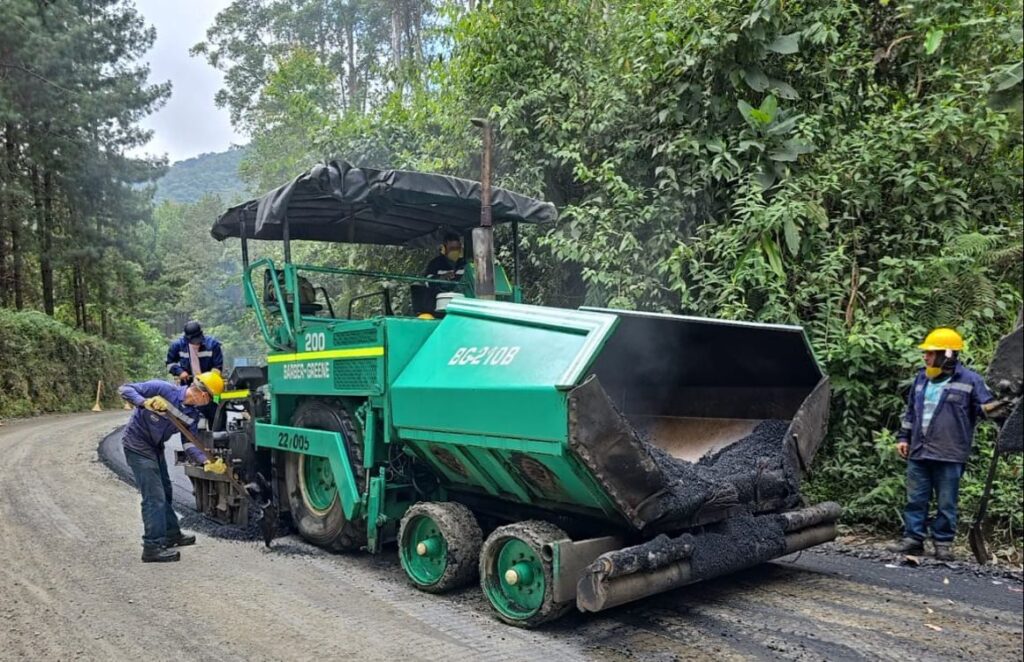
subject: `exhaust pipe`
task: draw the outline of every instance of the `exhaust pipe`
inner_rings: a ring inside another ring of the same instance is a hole
[[[494,247],[492,220],[491,189],[492,130],[489,120],[474,117],[471,121],[473,125],[481,129],[483,134],[483,147],[481,173],[481,219],[480,226],[473,229],[472,233],[475,274],[475,294],[478,299],[495,300]]]
[[[740,538],[730,541],[734,549],[743,550],[742,561],[720,564],[711,572],[701,574],[695,570],[691,558],[683,558],[653,570],[622,575],[615,562],[615,552],[603,554],[587,568],[577,583],[576,601],[578,609],[585,612],[597,612],[660,593],[749,568],[779,557],[833,540],[837,534],[835,522],[842,510],[838,504],[828,502],[809,508],[782,515],[782,528],[785,533],[783,551],[765,549],[758,541]],[[680,547],[681,555],[691,556],[693,549],[701,544],[701,534],[682,536],[672,541]]]

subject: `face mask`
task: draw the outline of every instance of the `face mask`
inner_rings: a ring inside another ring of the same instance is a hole
[[[942,355],[937,356],[934,366],[925,366],[925,374],[928,379],[934,380],[945,374],[951,374],[955,366],[955,356],[954,352],[950,350],[946,350]]]
[[[457,262],[462,256],[462,252],[461,249],[455,249],[453,250],[448,250],[446,254],[449,259],[453,262]]]

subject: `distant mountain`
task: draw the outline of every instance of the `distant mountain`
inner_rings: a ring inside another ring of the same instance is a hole
[[[242,147],[218,153],[205,153],[196,157],[177,162],[171,165],[166,175],[158,181],[155,199],[157,203],[167,200],[182,203],[191,203],[210,193],[219,195],[226,201],[233,201],[246,195],[245,187],[239,176],[239,166],[246,153],[246,148]]]

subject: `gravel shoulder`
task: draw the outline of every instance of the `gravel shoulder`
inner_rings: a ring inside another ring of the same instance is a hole
[[[189,512],[191,496],[182,474],[176,485],[178,507],[200,539],[176,565],[139,563],[141,526],[138,493],[97,457],[97,444],[127,419],[121,411],[12,421],[0,428],[0,527],[0,659],[182,659],[254,660],[326,658],[377,659],[433,656],[456,659],[625,659],[667,660],[709,655],[725,659],[900,659],[977,658],[1022,659],[1022,585],[1017,578],[979,575],[965,568],[930,565],[913,569],[879,558],[859,558],[842,550],[808,551],[734,575],[594,615],[573,615],[539,631],[522,631],[497,623],[477,590],[470,588],[445,597],[420,593],[407,584],[392,549],[378,556],[328,554],[292,536],[277,540],[269,551],[260,541],[213,525]],[[115,436],[99,447],[104,459],[116,469],[123,459]]]

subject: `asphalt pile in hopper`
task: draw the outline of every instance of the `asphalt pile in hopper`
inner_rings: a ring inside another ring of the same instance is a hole
[[[787,459],[783,440],[790,424],[782,420],[767,420],[759,423],[749,435],[695,463],[673,457],[647,440],[641,440],[664,475],[666,492],[662,500],[664,512],[656,525],[663,530],[690,526],[695,517],[713,510],[728,509],[728,516],[718,522],[694,528],[678,536],[659,535],[649,541],[604,555],[612,564],[605,576],[612,577],[652,570],[686,558],[695,579],[721,575],[782,555],[786,549],[783,517],[772,513],[756,515],[761,510],[781,510],[796,506],[800,501],[798,475]],[[600,566],[596,564],[590,568],[596,571]]]
[[[789,423],[782,420],[765,420],[758,424],[750,435],[694,463],[675,458],[648,441],[643,441],[648,451],[664,475],[667,494],[663,497],[664,513],[660,519],[660,525],[670,522],[686,523],[702,512],[739,507],[751,512],[789,508],[799,503],[799,480],[795,470],[787,460],[783,442]]]
[[[691,462],[674,457],[645,440],[640,440],[666,478],[666,491],[662,499],[664,510],[655,526],[663,530],[689,528],[688,532],[674,536],[661,534],[643,543],[603,554],[610,567],[600,572],[609,578],[652,570],[686,560],[695,579],[714,577],[769,560],[785,552],[785,533],[781,516],[773,513],[754,514],[760,510],[779,510],[796,506],[800,500],[800,484],[796,472],[787,459],[783,442],[789,423],[783,420],[768,420],[760,422],[749,435],[719,451]],[[695,516],[716,509],[729,510],[724,520],[704,526],[691,527]],[[590,571],[597,572],[603,567],[595,562]]]

